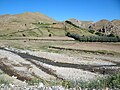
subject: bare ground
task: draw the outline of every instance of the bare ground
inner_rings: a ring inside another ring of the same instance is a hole
[[[120,71],[120,43],[93,43],[77,42],[70,39],[66,38],[59,39],[59,37],[49,38],[51,37],[47,38],[25,38],[12,40],[14,39],[8,40],[0,40],[0,46],[5,47],[8,51],[4,50],[0,50],[1,51],[0,56],[0,62],[1,62],[0,66],[2,70],[6,73],[11,76],[14,75],[18,76],[18,79],[23,80],[28,80],[26,79],[30,77],[30,79],[36,77],[38,77],[47,80],[65,79],[74,80],[91,80],[96,78],[107,76],[105,75],[110,75]],[[2,68],[4,67],[8,68],[6,69]],[[8,72],[8,71],[12,72],[12,74]],[[15,48],[10,48],[13,47]],[[8,67],[10,66],[11,68]]]

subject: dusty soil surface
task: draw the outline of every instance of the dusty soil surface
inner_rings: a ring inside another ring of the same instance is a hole
[[[110,43],[102,42],[104,43],[98,42],[77,42],[79,43],[75,43],[63,45],[55,45],[59,47],[70,48],[74,49],[87,50],[93,50],[91,51],[100,50],[106,50],[110,51],[119,52],[120,54],[120,43]]]
[[[35,38],[31,37],[16,37],[8,38],[8,40],[47,40],[50,41],[48,40],[55,41],[68,41],[66,40],[71,41],[75,40],[73,38],[65,37],[59,37],[55,36],[53,37],[33,37]]]

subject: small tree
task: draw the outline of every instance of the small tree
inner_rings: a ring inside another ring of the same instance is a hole
[[[70,32],[67,32],[66,35],[67,36],[69,37],[70,36]]]
[[[49,38],[50,37],[53,35],[49,34]]]
[[[90,33],[94,34],[95,30],[89,30]]]
[[[102,36],[102,33],[98,32],[94,33],[99,36]]]
[[[23,34],[21,35],[24,37],[27,35]]]
[[[112,33],[107,36],[109,37],[114,37],[116,36]]]

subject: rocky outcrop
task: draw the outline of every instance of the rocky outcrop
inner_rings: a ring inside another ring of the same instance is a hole
[[[88,28],[92,23],[93,25],[93,21],[83,21],[72,18],[67,21],[69,21],[76,25],[77,26],[81,27],[82,28]]]
[[[120,20],[115,20],[111,21],[103,19],[104,20],[101,20],[95,23],[90,26],[89,25],[89,29],[92,29],[107,35],[111,33],[115,35],[120,35],[120,25],[119,27],[120,23]]]
[[[95,30],[97,32],[104,33],[102,34],[108,35],[112,33],[112,34],[117,35],[119,36],[120,34],[120,20],[114,20],[110,21],[105,19],[103,19],[97,22],[87,21],[82,21],[75,19],[71,19],[67,20],[79,27],[82,28],[89,30]]]

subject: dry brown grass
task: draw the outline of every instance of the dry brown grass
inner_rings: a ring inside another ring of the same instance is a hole
[[[101,50],[111,51],[120,53],[120,43],[119,42],[117,43],[105,43],[107,42],[103,43],[101,43],[97,42],[99,43],[95,42],[77,42],[79,43],[75,43],[63,45],[58,45],[56,46],[67,48],[77,49],[84,50],[88,50],[92,51]]]

